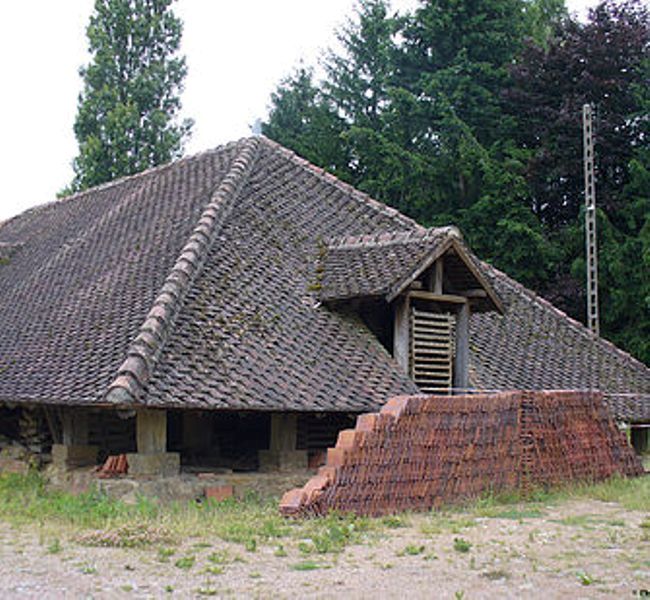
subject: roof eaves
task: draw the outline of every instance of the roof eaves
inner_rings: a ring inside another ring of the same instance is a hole
[[[229,170],[216,189],[187,242],[161,288],[152,307],[140,328],[138,335],[131,343],[127,351],[127,357],[118,370],[117,375],[104,394],[104,400],[114,406],[130,406],[139,402],[151,376],[174,321],[194,280],[202,268],[209,250],[223,223],[232,210],[237,197],[254,166],[259,147],[257,136],[243,140],[238,155],[234,158]]]

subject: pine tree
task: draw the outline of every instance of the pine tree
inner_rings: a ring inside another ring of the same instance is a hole
[[[177,121],[181,105],[179,97],[186,72],[185,59],[177,55],[182,35],[182,24],[170,8],[174,0],[97,0],[87,30],[91,62],[79,70],[85,84],[79,98],[74,130],[80,151],[73,164],[75,177],[68,191],[77,191],[166,162],[181,155],[184,143],[189,135],[192,124],[191,120]]]

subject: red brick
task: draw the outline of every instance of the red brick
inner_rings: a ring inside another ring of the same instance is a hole
[[[217,501],[222,501],[227,499],[233,497],[234,491],[232,485],[226,485],[221,485],[206,487],[205,492],[206,498],[211,499]]]

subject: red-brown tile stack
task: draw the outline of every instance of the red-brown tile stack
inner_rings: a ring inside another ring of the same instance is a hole
[[[126,474],[128,470],[128,463],[126,454],[122,454],[118,455],[112,455],[108,457],[103,465],[99,468],[97,477],[104,479],[111,478]]]
[[[539,485],[552,485],[571,480],[601,480],[615,473],[627,476],[641,475],[642,466],[611,418],[598,393],[554,391],[550,392],[514,392],[459,396],[395,396],[377,413],[360,415],[355,430],[341,430],[336,446],[328,450],[327,463],[304,487],[288,491],[281,500],[280,509],[284,515],[318,515],[334,510],[365,515],[379,515],[408,510],[423,510],[475,496],[490,490],[525,489]]]

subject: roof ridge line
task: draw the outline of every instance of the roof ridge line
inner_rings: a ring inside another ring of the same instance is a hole
[[[128,347],[125,360],[118,369],[117,375],[104,394],[104,401],[114,405],[132,405],[137,402],[149,381],[175,318],[182,306],[188,291],[201,271],[209,250],[221,226],[231,211],[238,196],[250,173],[258,155],[259,145],[256,138],[248,138],[240,141],[242,148],[233,159],[226,174],[218,185],[160,290],[136,337]]]
[[[360,191],[329,172],[325,169],[315,165],[295,152],[283,146],[277,142],[263,135],[258,135],[257,138],[260,139],[274,150],[284,155],[296,165],[314,175],[344,192],[359,202],[364,204],[379,213],[394,218],[398,218],[405,224],[415,229],[420,229],[423,227],[414,220],[392,207],[373,198],[368,194]]]
[[[504,272],[498,269],[485,261],[479,259],[482,264],[499,276],[507,281],[507,283],[516,289],[523,290],[532,301],[536,301],[546,308],[551,310],[557,315],[565,319],[570,326],[577,330],[583,335],[590,336],[591,334],[587,327],[582,323],[569,315],[554,305],[548,300],[534,291],[512,278]],[[647,365],[629,353],[615,345],[614,343],[598,334],[597,341],[608,349],[613,350],[623,359],[633,362],[646,369],[650,369]]]
[[[379,247],[414,242],[419,242],[428,241],[438,236],[447,235],[453,237],[459,237],[456,233],[459,230],[454,226],[445,226],[441,227],[423,228],[418,229],[406,230],[397,229],[377,232],[369,234],[362,234],[346,236],[337,236],[324,240],[326,245],[332,249],[350,249],[362,247]]]

